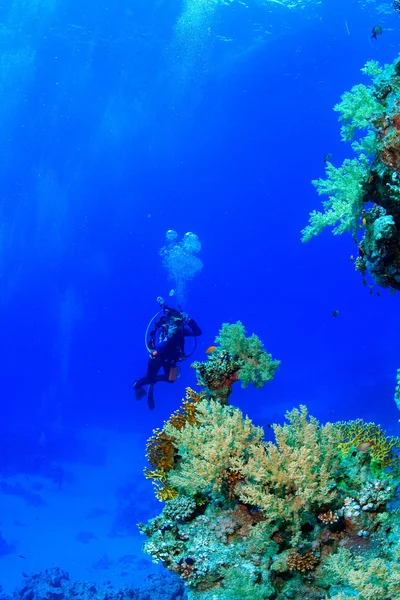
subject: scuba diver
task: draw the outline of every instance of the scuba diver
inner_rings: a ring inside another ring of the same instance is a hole
[[[149,354],[149,358],[146,375],[133,383],[133,387],[137,401],[141,399],[147,394],[143,386],[149,385],[147,396],[149,409],[154,409],[154,384],[161,381],[172,383],[177,379],[179,369],[177,363],[189,357],[185,353],[185,337],[198,337],[202,332],[196,322],[180,309],[168,307],[162,297],[156,298],[160,305],[161,309],[150,322],[146,332],[145,344]],[[153,323],[155,328],[149,331]],[[157,374],[163,368],[163,374]]]

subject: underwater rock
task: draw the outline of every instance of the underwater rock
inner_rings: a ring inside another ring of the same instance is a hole
[[[185,600],[186,596],[182,585],[177,578],[169,575],[152,575],[147,578],[143,586],[136,588],[129,587],[118,589],[108,584],[102,585],[79,581],[71,581],[68,573],[59,568],[54,568],[33,575],[27,578],[23,585],[10,596],[2,594],[0,589],[0,600],[66,600],[70,599],[117,600]]]

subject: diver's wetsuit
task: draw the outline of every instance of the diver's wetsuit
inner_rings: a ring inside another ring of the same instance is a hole
[[[162,381],[173,383],[175,379],[170,377],[171,368],[176,367],[177,362],[183,359],[185,355],[184,350],[185,337],[195,337],[201,335],[202,331],[194,320],[190,319],[186,322],[179,320],[175,331],[172,335],[168,336],[168,330],[171,324],[170,319],[168,315],[163,315],[159,321],[155,323],[155,329],[153,332],[151,340],[151,348],[155,349],[148,363],[146,375],[134,383],[134,388],[137,399],[140,399],[146,394],[142,386],[149,385],[148,398],[148,402],[150,409],[154,408],[154,404],[153,387],[155,383]],[[158,373],[162,367],[164,373],[160,375]]]

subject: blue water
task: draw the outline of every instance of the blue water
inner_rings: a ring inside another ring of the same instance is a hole
[[[299,239],[311,211],[321,203],[310,181],[324,175],[323,157],[329,152],[336,167],[352,152],[342,141],[334,105],[351,86],[367,80],[359,71],[368,59],[391,63],[399,52],[400,18],[389,2],[325,1],[295,8],[252,0],[209,6],[204,2],[159,0],[80,3],[72,0],[10,0],[0,5],[0,174],[0,315],[1,347],[0,530],[6,544],[0,552],[0,582],[8,592],[20,582],[21,574],[57,565],[88,579],[111,579],[117,585],[135,583],[139,564],[146,575],[155,567],[140,552],[141,539],[134,524],[161,509],[142,473],[146,439],[179,405],[186,386],[196,382],[187,360],[175,385],[157,384],[155,411],[133,398],[132,382],[146,371],[145,327],[158,309],[156,298],[175,287],[159,256],[168,229],[196,232],[201,242],[202,271],[188,283],[184,308],[203,328],[194,357],[201,361],[223,322],[242,321],[249,333],[256,332],[281,365],[274,381],[261,391],[235,389],[231,400],[260,425],[283,420],[285,411],[304,402],[320,421],[359,418],[380,422],[390,433],[399,435],[398,411],[393,400],[398,356],[400,321],[397,295],[364,286],[349,257],[356,249],[350,236],[333,237],[328,231],[304,246]],[[117,568],[121,556],[135,554],[132,570]],[[37,552],[38,523],[48,545]],[[383,36],[371,40],[371,28],[379,23]],[[51,528],[61,519],[67,524],[51,537]],[[106,555],[110,560],[100,568],[93,567]],[[71,558],[84,549],[79,565]]]

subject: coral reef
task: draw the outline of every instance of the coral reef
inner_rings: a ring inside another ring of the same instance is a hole
[[[387,436],[379,426],[361,420],[322,424],[309,415],[305,406],[289,411],[284,425],[273,425],[274,441],[265,441],[263,429],[256,426],[235,407],[228,405],[226,395],[219,396],[205,385],[221,381],[217,371],[216,379],[202,376],[203,394],[189,392],[185,402],[190,402],[190,419],[182,408],[165,424],[157,439],[167,440],[161,453],[156,452],[152,467],[158,476],[162,464],[162,485],[174,493],[163,495],[166,502],[161,514],[138,527],[147,537],[143,550],[184,581],[189,600],[299,600],[305,598],[342,600],[356,596],[363,600],[387,600],[399,595],[399,511],[392,507],[399,481],[399,439]],[[235,331],[225,329],[217,340],[232,357],[247,356],[248,348],[245,336],[229,335]]]
[[[341,101],[334,109],[340,113],[342,140],[351,142],[357,158],[346,159],[341,167],[336,168],[328,161],[326,167],[327,178],[313,182],[319,194],[328,196],[328,200],[323,202],[324,212],[313,211],[310,216],[310,224],[302,231],[303,241],[308,241],[328,226],[332,227],[334,235],[349,231],[358,247],[358,256],[355,262],[356,269],[364,277],[367,271],[376,285],[393,290],[400,290],[400,92],[400,59],[396,59],[392,65],[381,66],[375,61],[369,61],[361,71],[372,78],[372,85],[357,85],[343,95]]]
[[[221,402],[227,402],[234,382],[240,380],[243,388],[253,383],[255,388],[262,388],[266,382],[272,380],[281,361],[272,359],[272,355],[266,352],[260,339],[254,334],[246,338],[246,330],[240,321],[234,324],[224,323],[215,341],[217,346],[206,362],[193,362],[192,367],[196,369],[199,386],[204,386],[210,396],[217,399]]]
[[[100,585],[79,581],[71,581],[68,573],[58,568],[53,568],[25,578],[23,585],[10,596],[1,593],[0,585],[0,600],[66,600],[76,598],[88,600],[150,600],[186,600],[186,594],[183,587],[177,578],[165,575],[155,575],[149,576],[144,586],[140,588],[131,588],[117,589],[108,584]]]

